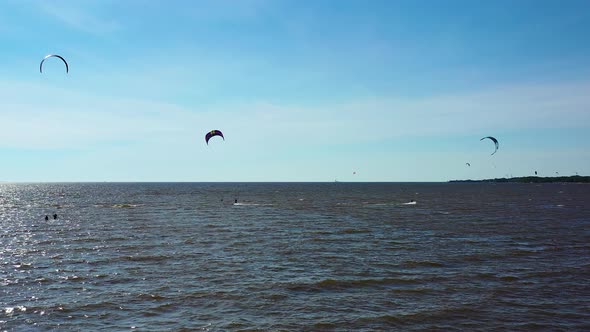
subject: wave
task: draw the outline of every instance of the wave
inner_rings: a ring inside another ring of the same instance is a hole
[[[473,279],[476,280],[497,280],[511,282],[519,281],[520,279],[518,276],[505,274],[499,274],[487,272],[482,272],[484,273],[477,273],[473,275]]]
[[[312,283],[289,283],[286,288],[293,291],[311,291],[334,290],[365,288],[382,288],[384,287],[402,284],[415,284],[423,281],[419,279],[397,278],[385,278],[381,279],[368,279],[346,280],[326,279]]]
[[[477,305],[467,304],[449,305],[444,305],[427,309],[422,311],[414,312],[405,312],[397,314],[388,314],[370,317],[363,317],[358,319],[355,323],[368,324],[377,324],[381,326],[385,325],[402,326],[410,325],[415,328],[417,325],[424,324],[429,327],[425,330],[449,330],[447,325],[437,326],[437,322],[448,322],[454,320],[459,319],[461,325],[471,326],[470,318],[478,316]],[[473,329],[464,329],[468,331]],[[460,328],[457,330],[464,330]]]
[[[174,257],[163,255],[148,255],[144,256],[125,256],[123,259],[127,261],[140,262],[154,262],[165,261],[173,258]]]
[[[142,299],[153,300],[164,300],[167,298],[164,296],[158,295],[158,294],[140,293],[139,295],[138,293],[138,298]]]
[[[27,269],[32,268],[32,263],[26,263],[20,262],[22,263],[14,264],[13,266],[14,268],[19,269]]]
[[[108,203],[96,203],[98,204],[94,204],[93,207],[100,208],[116,208],[121,209],[130,208],[134,208],[143,206],[144,204],[123,203],[118,203],[114,204]]]
[[[87,278],[83,276],[74,275],[70,275],[66,276],[62,276],[58,278],[67,281],[71,281],[82,282],[87,280]]]
[[[432,293],[432,292],[436,290],[431,288],[418,287],[416,288],[402,288],[392,289],[391,291],[392,293],[401,294],[407,293],[408,294],[416,294],[416,295]]]
[[[364,205],[368,207],[373,207],[390,206],[396,206],[400,204],[396,202],[381,202],[377,203],[369,202],[363,202],[363,206]]]
[[[444,264],[436,262],[430,261],[407,261],[403,263],[400,265],[407,268],[422,267],[444,267]]]
[[[7,307],[3,309],[4,313],[9,316],[11,316],[15,313],[22,312],[26,312],[27,310],[28,309],[24,306],[17,306],[13,307]]]
[[[234,206],[272,206],[275,204],[267,203],[233,203]]]
[[[359,229],[347,228],[349,229],[344,229],[337,233],[342,234],[358,234],[367,233],[371,233],[371,230],[367,229]]]
[[[123,203],[121,204],[115,204],[110,207],[115,208],[134,208],[139,207],[144,205],[142,204],[135,204]]]

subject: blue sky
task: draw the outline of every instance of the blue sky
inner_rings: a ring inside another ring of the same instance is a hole
[[[456,179],[531,175],[536,170],[542,175],[590,174],[590,1],[394,1],[284,1],[280,0],[146,1],[127,0],[33,1],[0,0],[0,181],[334,181],[444,181]],[[39,61],[50,52],[65,56],[71,67],[67,76],[60,61],[46,61],[43,75],[38,72]],[[211,140],[208,147],[203,140],[207,130],[222,129],[227,140]],[[500,150],[492,157],[493,143],[478,139],[490,135],[500,140]]]

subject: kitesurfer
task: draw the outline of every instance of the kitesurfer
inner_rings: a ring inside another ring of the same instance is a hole
[[[56,213],[54,213],[53,216],[54,221],[56,218],[57,220],[57,216],[58,217]]]
[[[49,219],[48,215],[45,216],[45,221],[48,221]]]

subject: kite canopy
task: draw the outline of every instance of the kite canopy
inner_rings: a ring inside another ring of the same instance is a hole
[[[466,163],[466,165],[470,167],[471,166],[470,163]]]
[[[45,60],[49,58],[54,57],[61,59],[64,63],[66,67],[66,73],[70,72],[69,71],[69,66],[67,62],[62,56],[55,54],[50,54],[46,56],[45,56],[41,62],[40,65],[40,73],[43,73],[42,68],[43,70],[43,64]]]
[[[493,153],[491,155],[495,154],[497,151],[499,147],[499,144],[497,139],[493,137],[489,136],[485,137],[484,137],[480,139],[480,141],[485,139],[489,139],[493,141],[495,145],[495,149]]]
[[[220,136],[224,139],[223,133],[219,130],[212,130],[206,134],[205,139],[208,146],[208,142],[212,137],[216,136]]]

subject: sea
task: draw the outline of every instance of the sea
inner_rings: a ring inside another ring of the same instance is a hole
[[[0,331],[590,331],[590,185],[570,183],[529,184],[503,183],[331,183],[0,183]]]

